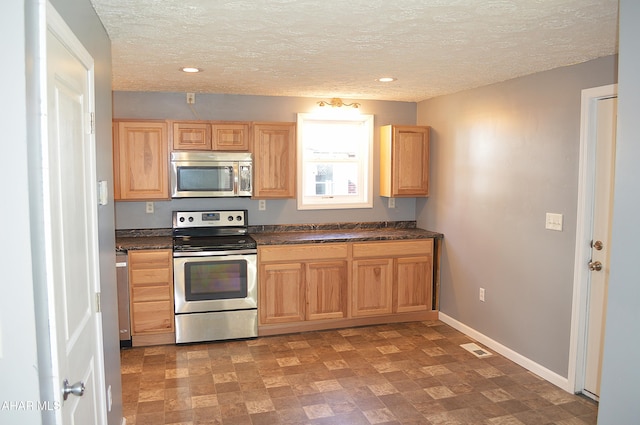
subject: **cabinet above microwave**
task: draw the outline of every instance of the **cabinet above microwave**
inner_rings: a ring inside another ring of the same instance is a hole
[[[172,151],[188,151],[192,150],[207,151],[250,151],[250,123],[246,122],[190,121],[172,121]]]

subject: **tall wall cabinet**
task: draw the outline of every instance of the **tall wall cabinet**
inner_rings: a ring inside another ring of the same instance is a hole
[[[381,127],[380,132],[380,196],[391,197],[425,197],[429,195],[429,126],[404,126],[388,125]]]
[[[263,199],[294,198],[296,190],[295,184],[296,180],[296,130],[295,123],[253,123],[254,181],[254,192],[253,197]]]
[[[116,200],[169,200],[168,172],[168,130],[167,123],[163,121],[117,121],[113,123],[114,137],[114,196]]]

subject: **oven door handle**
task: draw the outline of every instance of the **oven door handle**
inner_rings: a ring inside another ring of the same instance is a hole
[[[236,255],[253,255],[257,254],[257,249],[247,249],[243,250],[231,250],[221,251],[185,252],[178,252],[174,251],[173,256],[174,258],[183,257],[206,257]]]

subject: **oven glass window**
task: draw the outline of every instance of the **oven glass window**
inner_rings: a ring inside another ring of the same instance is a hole
[[[240,260],[230,260],[228,261],[217,261],[195,262],[185,264],[185,288],[187,301],[230,299],[247,297],[247,270],[246,261]]]
[[[188,167],[182,166],[177,168],[177,181],[179,191],[233,191],[233,168],[229,166]]]

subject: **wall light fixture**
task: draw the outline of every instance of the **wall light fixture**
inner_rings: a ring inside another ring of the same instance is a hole
[[[359,108],[360,104],[356,102],[350,103],[345,103],[339,98],[332,98],[331,100],[327,101],[320,101],[316,103],[321,107],[327,106],[336,107],[340,107],[344,106],[349,107],[349,106],[355,108],[355,109]]]

